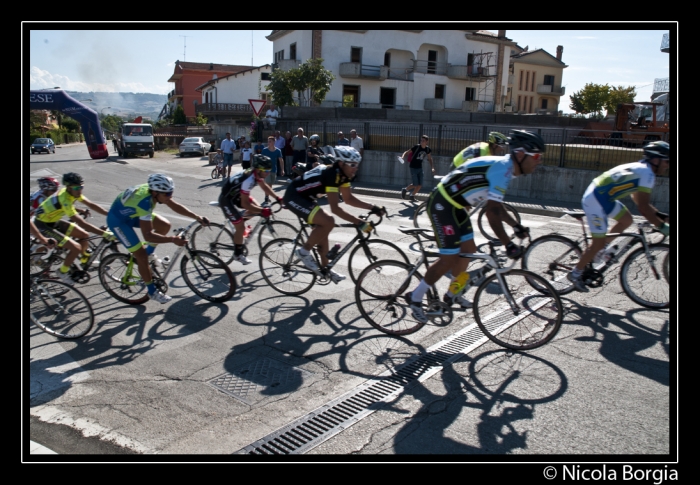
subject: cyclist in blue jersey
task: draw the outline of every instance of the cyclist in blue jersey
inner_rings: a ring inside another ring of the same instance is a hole
[[[209,220],[205,217],[197,215],[184,206],[176,202],[172,198],[175,186],[172,178],[159,173],[150,175],[146,184],[133,186],[120,193],[112,204],[107,216],[107,223],[110,229],[119,240],[136,259],[139,273],[147,287],[148,293],[150,298],[162,304],[168,302],[173,298],[158,291],[153,283],[149,261],[153,261],[162,266],[162,261],[158,259],[154,252],[157,245],[161,243],[173,243],[179,246],[183,246],[187,243],[185,239],[167,235],[171,227],[171,223],[165,218],[152,212],[158,203],[164,204],[178,214],[195,219],[203,225],[209,225]],[[134,230],[137,226],[140,230],[149,247],[144,248],[144,244],[139,238]]]
[[[523,227],[504,210],[502,202],[511,179],[517,176],[533,173],[541,162],[540,157],[545,151],[544,141],[538,134],[517,130],[509,138],[510,154],[503,156],[490,156],[474,158],[462,164],[444,177],[430,195],[427,210],[435,234],[440,256],[429,268],[421,282],[410,292],[406,293],[405,298],[415,319],[424,323],[428,321],[421,302],[428,289],[450,270],[453,276],[448,291],[442,299],[449,304],[457,304],[464,308],[472,307],[471,302],[462,296],[469,277],[467,270],[469,259],[459,257],[460,252],[477,253],[473,231],[468,213],[464,209],[467,205],[475,206],[486,199],[486,213],[489,223],[497,237],[506,248],[508,258],[516,259],[521,256],[524,248],[511,241],[503,227],[503,221],[514,228],[516,237],[523,238],[529,232],[529,228]]]
[[[669,143],[662,141],[652,141],[643,148],[645,158],[636,162],[620,165],[602,174],[594,179],[583,194],[582,206],[586,216],[591,236],[591,244],[583,254],[575,267],[567,276],[578,292],[589,292],[581,276],[587,264],[596,258],[598,263],[602,262],[603,256],[607,250],[606,243],[610,244],[615,239],[614,235],[606,238],[609,217],[617,222],[610,232],[616,234],[623,232],[634,222],[629,211],[619,199],[628,195],[632,198],[641,214],[661,232],[667,236],[670,231],[669,224],[665,222],[669,215],[660,212],[649,203],[656,176],[664,174],[669,169]]]

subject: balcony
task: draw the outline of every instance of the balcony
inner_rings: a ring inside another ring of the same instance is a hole
[[[656,93],[665,93],[669,92],[669,78],[658,78],[654,80],[654,88],[653,92]]]
[[[212,116],[210,115],[248,116],[253,113],[252,108],[249,104],[223,103],[202,103],[195,106],[195,113],[201,113],[204,115]]]
[[[339,70],[339,75],[344,78],[365,79],[373,79],[382,81],[387,79],[389,70],[388,66],[379,66],[367,65],[355,62],[347,62],[343,63],[340,63]]]
[[[447,75],[449,65],[447,63],[434,61],[422,60],[413,60],[414,65],[413,69],[415,73],[416,72],[426,74]]]
[[[443,111],[445,108],[444,99],[432,98],[425,98],[424,103],[424,109],[426,110]]]
[[[669,34],[667,33],[668,34],[663,34],[662,39],[661,46],[660,48],[661,52],[668,53],[670,50]]]
[[[447,77],[451,79],[483,81],[490,77],[495,76],[495,69],[491,69],[487,67],[467,65],[458,66],[448,65],[447,70]]]
[[[168,94],[168,101],[173,101],[173,100],[178,98],[182,98],[184,96],[181,94],[176,94],[176,92],[177,91],[173,90],[169,93]]]
[[[413,73],[414,71],[412,67],[410,68],[389,68],[387,77],[390,79],[408,81],[413,81]]]
[[[281,59],[276,63],[272,65],[273,70],[278,69],[285,71],[292,69],[298,68],[301,64],[301,60],[289,59]]]
[[[537,94],[553,95],[557,96],[561,96],[565,94],[565,87],[558,87],[550,85],[538,84],[537,87]]]

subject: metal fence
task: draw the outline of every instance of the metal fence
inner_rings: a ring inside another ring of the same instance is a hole
[[[489,131],[497,131],[507,135],[513,130],[520,129],[536,132],[542,136],[547,146],[547,150],[543,157],[543,164],[558,167],[603,171],[621,164],[633,162],[643,158],[642,147],[651,140],[656,139],[668,140],[668,133],[647,132],[640,135],[632,135],[624,133],[600,130],[585,130],[578,128],[536,128],[523,126],[463,125],[375,122],[286,121],[279,120],[276,129],[296,133],[297,128],[302,127],[306,135],[318,134],[321,138],[321,145],[333,145],[340,130],[348,137],[351,129],[355,129],[363,141],[364,149],[401,153],[419,142],[421,135],[428,135],[433,156],[453,156],[462,149],[474,143],[487,140]]]

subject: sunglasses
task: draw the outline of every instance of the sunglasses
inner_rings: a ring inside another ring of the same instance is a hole
[[[158,192],[163,195],[164,195],[169,198],[171,198],[173,196],[173,192],[172,191],[170,192]]]
[[[542,154],[540,153],[535,153],[525,152],[527,151],[523,152],[528,156],[530,156],[536,161],[541,159]]]
[[[76,190],[82,190],[84,187],[84,185],[78,185],[76,186],[71,186],[70,189],[78,191]]]
[[[350,168],[357,168],[359,165],[359,163],[353,162],[345,162],[344,165]]]

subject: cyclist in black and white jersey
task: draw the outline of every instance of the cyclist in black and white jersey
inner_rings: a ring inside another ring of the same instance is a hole
[[[359,200],[352,194],[350,183],[356,175],[361,159],[359,152],[352,147],[336,146],[334,150],[335,154],[335,162],[331,165],[319,164],[290,183],[285,193],[284,200],[286,207],[308,223],[314,226],[305,245],[297,250],[297,255],[309,270],[320,271],[310,251],[316,244],[324,267],[328,264],[327,254],[329,249],[328,237],[335,225],[335,219],[318,206],[317,199],[325,195],[332,213],[344,220],[357,225],[363,232],[369,232],[373,229],[372,225],[345,211],[339,204],[341,195],[344,203],[354,207],[368,210],[377,215],[386,215],[386,209]],[[336,283],[345,279],[345,276],[330,270],[330,277]]]
[[[219,198],[219,205],[225,216],[231,223],[235,229],[234,240],[234,259],[244,265],[252,263],[244,254],[244,236],[245,226],[244,221],[254,214],[259,214],[263,217],[269,218],[271,214],[271,208],[260,206],[250,194],[253,188],[257,185],[261,187],[267,197],[272,197],[282,204],[282,200],[264,180],[271,172],[273,162],[269,157],[262,155],[253,155],[252,167],[228,177],[223,186]]]

